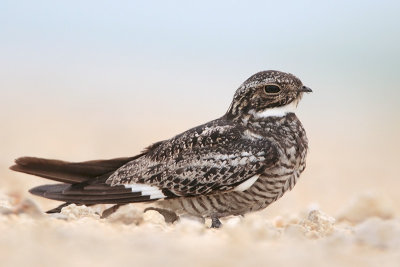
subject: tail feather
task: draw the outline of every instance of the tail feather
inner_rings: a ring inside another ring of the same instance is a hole
[[[54,200],[62,201],[70,203],[90,205],[97,204],[120,204],[136,202],[154,201],[147,195],[143,195],[139,192],[133,192],[129,189],[127,189],[123,186],[118,186],[112,187],[108,185],[104,185],[104,190],[85,190],[83,186],[80,191],[74,189],[74,185],[66,184],[52,184],[50,185],[43,185],[32,188],[29,192],[35,195]]]
[[[53,184],[51,185],[43,185],[32,188],[29,191],[31,194],[39,196],[44,197],[46,193],[54,193],[61,192],[68,188],[71,185],[67,184]]]
[[[124,164],[140,156],[140,155],[133,157],[116,158],[108,160],[97,160],[81,162],[68,162],[59,160],[47,159],[32,157],[22,157],[15,160],[16,164],[10,167],[10,169],[19,172],[35,175],[52,180],[71,184],[74,183],[78,183],[86,181],[92,178],[100,176],[110,172],[114,171]]]
[[[11,170],[34,175],[63,183],[37,186],[28,191],[32,194],[46,198],[70,203],[90,205],[99,204],[125,204],[135,202],[155,201],[150,195],[140,192],[132,192],[131,188],[126,188],[122,185],[112,186],[106,183],[109,176],[120,167],[125,164],[142,156],[146,153],[146,151],[134,157],[117,158],[108,160],[97,160],[81,162],[69,162],[57,160],[31,157],[22,157],[15,160],[15,165],[10,167]],[[64,206],[62,205],[57,208],[49,212],[57,212]]]

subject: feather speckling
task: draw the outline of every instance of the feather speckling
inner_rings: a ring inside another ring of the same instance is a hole
[[[223,216],[244,214],[248,212],[262,209],[279,198],[287,191],[293,188],[306,165],[305,161],[307,152],[308,142],[304,128],[294,113],[296,107],[305,92],[312,92],[299,79],[291,74],[277,71],[263,71],[252,76],[239,87],[226,114],[217,119],[188,130],[167,140],[158,142],[148,147],[140,154],[134,157],[76,163],[25,157],[18,159],[12,169],[58,181],[65,184],[39,186],[30,190],[34,194],[53,199],[80,204],[114,203],[118,205],[135,202],[150,202],[157,207],[180,214],[189,214],[201,217],[211,217],[215,226],[220,226],[218,218]]]

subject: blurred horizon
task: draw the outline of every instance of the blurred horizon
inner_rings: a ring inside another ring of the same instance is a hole
[[[400,22],[398,18],[400,1],[336,1],[331,3],[316,1],[227,1],[192,3],[181,1],[154,1],[142,3],[134,1],[71,1],[65,2],[43,1],[1,1],[0,6],[0,119],[2,127],[0,134],[0,175],[0,191],[23,191],[45,181],[6,170],[16,157],[27,155],[76,161],[134,155],[151,143],[171,137],[185,130],[223,115],[228,108],[235,91],[244,80],[258,71],[272,69],[293,73],[315,92],[304,96],[296,113],[305,126],[310,142],[310,151],[307,169],[297,186],[274,205],[293,207],[315,201],[336,210],[344,200],[351,198],[352,194],[371,190],[383,194],[396,201],[400,200],[395,190],[399,184],[396,166],[400,144],[400,92],[398,82],[400,66]],[[333,203],[337,193],[339,201]]]

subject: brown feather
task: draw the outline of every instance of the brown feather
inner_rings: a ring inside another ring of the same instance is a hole
[[[129,189],[126,189],[122,186],[111,187],[106,185],[100,190],[87,190],[79,184],[75,185],[63,184],[53,184],[51,185],[44,185],[32,188],[28,191],[35,195],[55,200],[64,201],[70,203],[90,205],[93,204],[115,204],[139,202],[154,201],[147,195],[143,196],[140,192],[133,192]],[[75,189],[74,186],[81,187]]]
[[[11,170],[38,176],[52,180],[71,184],[83,182],[95,177],[97,177],[114,171],[126,163],[143,155],[143,153],[134,157],[126,157],[107,160],[97,160],[81,162],[68,162],[59,160],[47,159],[32,157],[22,157],[15,160],[16,164],[10,167]]]

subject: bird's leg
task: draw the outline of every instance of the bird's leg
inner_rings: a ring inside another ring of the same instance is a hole
[[[114,213],[123,205],[126,205],[124,204],[117,204],[113,206],[104,210],[102,213],[101,218],[103,219],[108,217]]]
[[[218,217],[215,216],[211,216],[211,220],[212,224],[211,223],[211,228],[219,228],[223,225],[222,224]]]
[[[165,209],[153,207],[149,207],[145,209],[144,212],[146,212],[150,210],[154,210],[161,214],[163,216],[166,223],[173,223],[179,219],[175,212]]]

